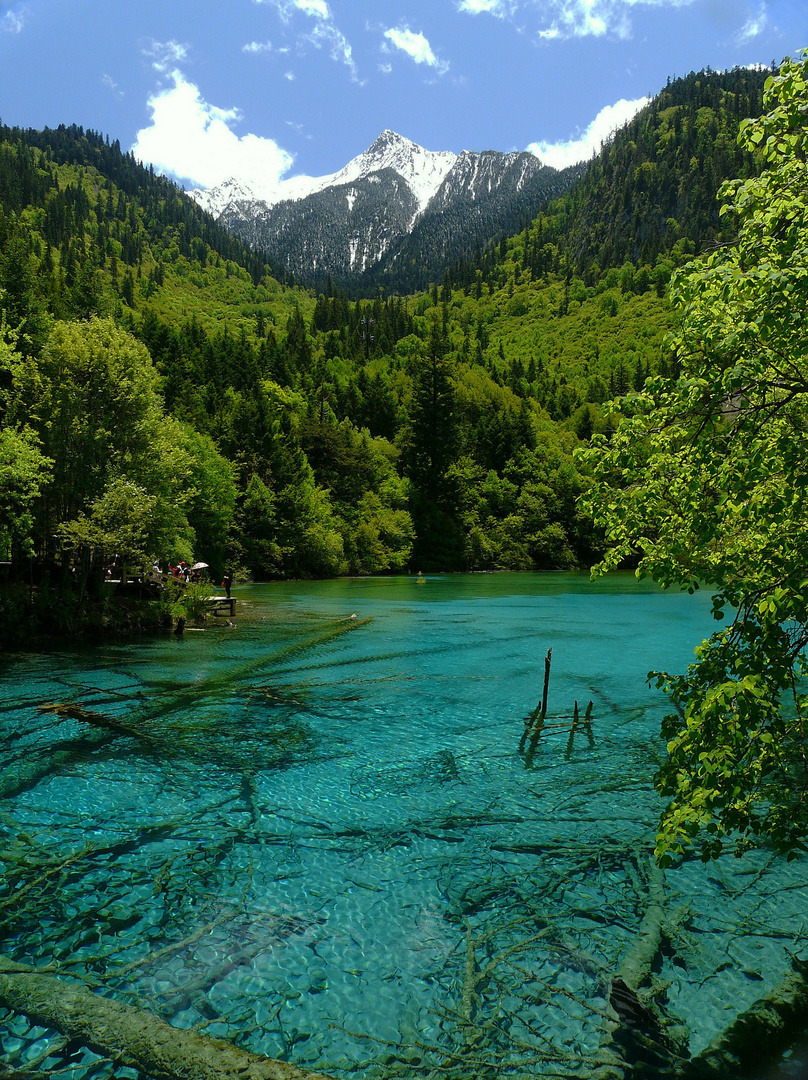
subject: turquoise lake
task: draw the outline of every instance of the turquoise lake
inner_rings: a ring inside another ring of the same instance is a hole
[[[619,574],[594,584],[579,574],[505,574],[284,583],[238,587],[236,625],[95,646],[66,647],[0,659],[0,847],[4,861],[0,900],[0,953],[24,964],[54,964],[103,992],[249,1049],[338,1077],[590,1075],[597,1066],[610,978],[637,934],[648,904],[649,860],[661,805],[651,779],[665,749],[658,732],[668,702],[647,680],[648,669],[684,670],[700,640],[714,631],[709,594],[668,594]],[[709,864],[689,860],[665,874],[665,907],[671,930],[655,972],[664,1011],[694,1055],[784,977],[805,943],[807,903],[804,867],[762,852]],[[0,1009],[0,1061],[77,1079],[137,1075]],[[529,769],[519,748],[525,720],[541,697],[545,653],[552,647],[548,723]],[[574,701],[593,704],[591,738],[581,728],[569,739]],[[81,709],[104,720],[87,724]]]

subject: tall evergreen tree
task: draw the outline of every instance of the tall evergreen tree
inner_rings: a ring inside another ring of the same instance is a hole
[[[414,373],[411,418],[410,475],[419,491],[430,500],[438,503],[445,494],[445,481],[447,470],[455,457],[457,449],[457,426],[455,410],[455,392],[452,380],[452,366],[447,357],[449,341],[441,319],[434,317],[430,324],[428,341]]]

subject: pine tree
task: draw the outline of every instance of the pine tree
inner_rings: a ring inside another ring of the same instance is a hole
[[[131,270],[128,270],[123,279],[121,290],[121,296],[125,303],[131,308],[135,308],[134,291],[134,283]]]
[[[457,420],[455,412],[455,393],[451,375],[451,365],[447,358],[449,343],[440,319],[432,318],[426,350],[414,373],[411,415],[411,435],[410,474],[417,487],[428,499],[438,502],[443,494],[447,469],[455,457],[457,445]]]

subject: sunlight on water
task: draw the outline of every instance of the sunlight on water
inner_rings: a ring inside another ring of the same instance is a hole
[[[197,1026],[254,1051],[341,1076],[445,1075],[468,1076],[506,1068],[520,1075],[591,1075],[600,1060],[609,979],[634,940],[648,905],[649,855],[660,806],[650,781],[663,748],[657,732],[666,701],[645,679],[649,668],[684,669],[700,639],[713,631],[708,595],[668,595],[619,575],[593,586],[585,576],[510,574],[273,584],[240,588],[239,627],[5,659],[2,674],[0,809],[5,880],[0,893],[0,952],[21,963],[56,966],[182,1027]],[[667,874],[664,899],[669,936],[657,984],[667,983],[665,1012],[679,1023],[674,1037],[695,1053],[783,976],[804,928],[805,892],[800,870],[760,854],[707,866],[692,861]],[[18,1016],[7,1015],[0,1025],[3,1060],[82,1078],[112,1076],[114,1067]],[[548,725],[530,769],[518,749],[524,718],[540,699],[546,649],[553,649]],[[593,703],[592,737],[569,731],[574,700]],[[82,707],[59,714],[39,709],[52,702]]]

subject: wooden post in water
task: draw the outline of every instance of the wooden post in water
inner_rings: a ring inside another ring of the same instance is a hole
[[[565,754],[566,759],[569,760],[572,754],[574,746],[574,738],[576,730],[579,725],[580,719],[579,708],[577,698],[574,703],[574,712],[568,741]]]
[[[590,748],[594,747],[594,738],[593,736],[591,722],[593,706],[593,701],[589,700],[584,717],[584,729],[587,735]]]
[[[542,698],[533,711],[526,719],[524,729],[520,741],[518,752],[523,753],[528,735],[533,727],[537,722],[541,728],[546,715],[550,660],[552,649],[549,649],[545,661],[545,672],[543,692]]]
[[[546,717],[548,701],[549,680],[550,674],[552,647],[547,652],[545,659],[545,671],[542,698],[541,717],[542,723]]]
[[[525,768],[531,768],[534,754],[543,730],[547,709],[552,647],[547,652],[545,659],[545,668],[543,689],[539,716],[536,719],[536,712],[532,715],[533,727],[525,760]],[[528,730],[526,727],[525,736]]]

